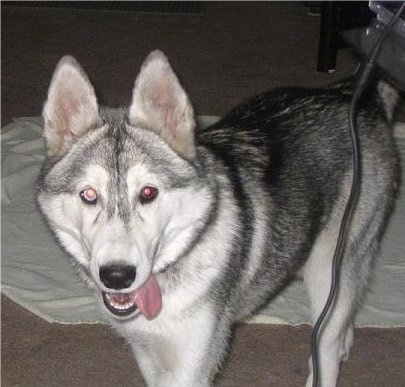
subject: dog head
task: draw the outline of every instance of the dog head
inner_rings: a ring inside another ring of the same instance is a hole
[[[131,104],[128,109],[112,109],[99,107],[93,87],[79,64],[71,57],[62,58],[54,73],[43,112],[45,125],[44,132],[48,155],[39,184],[38,201],[41,209],[62,245],[74,258],[86,276],[88,281],[99,293],[108,311],[117,317],[132,316],[142,313],[146,318],[154,318],[159,312],[163,304],[158,276],[173,265],[190,250],[197,239],[198,231],[207,223],[213,194],[201,172],[194,140],[195,120],[191,103],[162,52],[154,51],[148,56],[135,82]]]

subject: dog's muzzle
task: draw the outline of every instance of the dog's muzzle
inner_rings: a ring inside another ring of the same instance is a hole
[[[148,319],[154,318],[160,311],[162,303],[160,288],[154,275],[152,273],[143,285],[133,292],[126,292],[123,290],[131,287],[136,277],[136,267],[128,265],[117,265],[102,266],[99,271],[99,276],[101,281],[107,288],[113,290],[109,292],[102,291],[102,298],[107,310],[117,317],[126,317],[131,315],[138,310]]]

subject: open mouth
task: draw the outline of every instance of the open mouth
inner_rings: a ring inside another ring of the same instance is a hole
[[[122,292],[106,292],[102,291],[102,298],[107,309],[114,315],[118,317],[124,317],[129,316],[138,310],[149,320],[154,318],[160,312],[162,304],[162,298],[160,288],[153,273],[140,288],[135,291],[126,293]]]
[[[110,293],[102,292],[104,304],[109,311],[116,316],[122,317],[129,316],[137,310],[137,306],[135,300],[135,292],[127,293]]]

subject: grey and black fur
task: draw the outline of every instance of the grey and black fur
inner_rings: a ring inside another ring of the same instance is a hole
[[[347,81],[326,89],[283,88],[256,96],[234,109],[217,123],[206,129],[197,129],[191,105],[164,55],[156,50],[147,58],[135,83],[132,102],[128,109],[99,108],[90,81],[73,58],[63,57],[55,72],[44,109],[45,133],[49,156],[39,182],[37,201],[60,242],[73,257],[85,279],[93,289],[112,324],[129,342],[148,386],[211,386],[224,360],[234,323],[252,314],[270,300],[301,271],[309,295],[313,321],[317,319],[329,291],[332,259],[341,218],[350,187],[352,169],[348,117],[352,81]],[[357,122],[362,158],[362,186],[343,261],[339,292],[319,342],[320,378],[323,387],[336,385],[341,361],[347,358],[353,339],[353,316],[366,286],[373,260],[393,204],[397,185],[397,157],[390,127],[396,94],[390,86],[380,82],[378,87],[372,87],[361,102]],[[311,369],[306,385],[312,383]]]

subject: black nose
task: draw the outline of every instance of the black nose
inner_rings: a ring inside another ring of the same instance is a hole
[[[100,267],[99,271],[99,275],[102,282],[107,288],[112,289],[118,290],[127,288],[131,286],[135,279],[136,275],[136,266],[117,264],[112,265],[107,265]]]

